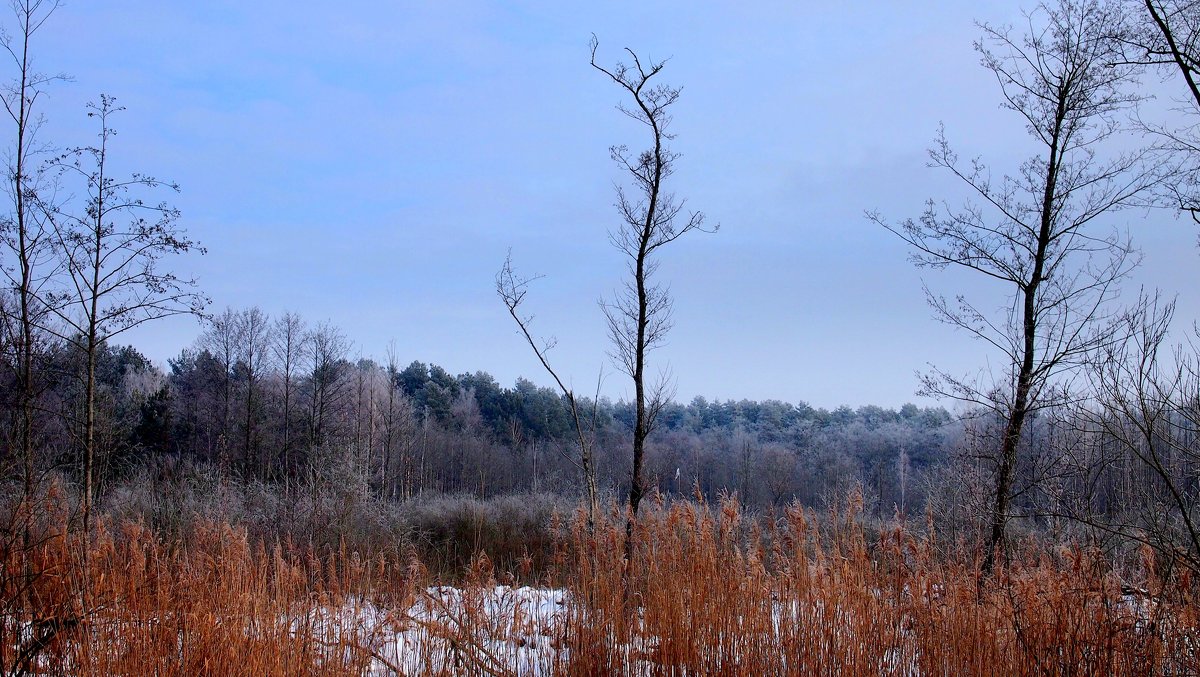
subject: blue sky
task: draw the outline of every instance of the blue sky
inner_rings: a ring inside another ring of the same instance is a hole
[[[624,397],[632,390],[609,361],[598,299],[618,287],[625,267],[605,235],[616,223],[609,144],[643,145],[643,131],[614,109],[622,93],[588,66],[588,39],[597,34],[602,62],[613,63],[626,45],[651,58],[671,58],[662,78],[683,87],[673,126],[680,159],[672,188],[722,227],[716,235],[695,234],[663,250],[661,274],[675,296],[675,328],[652,364],[671,367],[679,398],[803,400],[817,406],[918,403],[915,372],[930,363],[964,374],[996,360],[981,346],[930,319],[920,282],[950,293],[961,287],[1001,307],[1001,290],[955,274],[913,270],[902,243],[862,217],[867,208],[897,219],[917,215],[926,199],[962,195],[947,177],[924,167],[924,152],[941,122],[963,156],[981,155],[1001,169],[1013,168],[1029,147],[1017,119],[998,108],[998,91],[972,50],[976,19],[997,23],[1020,21],[1020,4],[1008,2],[810,3],[521,2],[201,2],[121,0],[102,3],[68,2],[55,13],[33,49],[42,70],[72,75],[47,93],[43,139],[66,147],[91,140],[84,104],[107,92],[129,109],[113,121],[120,133],[112,156],[118,167],[176,180],[184,226],[210,253],[178,262],[177,269],[198,275],[215,308],[258,305],[273,315],[289,309],[342,327],[363,355],[381,357],[392,339],[401,360],[435,362],[455,373],[486,369],[505,385],[521,375],[548,384],[493,291],[492,279],[510,246],[519,271],[543,276],[528,300],[538,331],[560,341],[551,357],[579,388],[589,391],[602,365],[609,374],[605,394]],[[1146,260],[1134,283],[1184,294],[1194,284],[1196,229],[1168,213],[1125,213],[1112,223],[1130,228]],[[161,364],[195,338],[197,323],[179,318],[131,333],[129,340]],[[1180,297],[1180,327],[1197,318],[1197,305]]]

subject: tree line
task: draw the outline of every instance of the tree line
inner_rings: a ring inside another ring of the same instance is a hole
[[[452,375],[440,366],[413,361],[403,365],[392,350],[382,362],[355,355],[352,342],[331,323],[310,325],[293,312],[273,318],[256,308],[217,313],[196,341],[160,370],[132,346],[102,345],[97,362],[98,457],[106,486],[147,466],[171,473],[181,464],[208,464],[240,477],[285,488],[310,483],[335,464],[361,475],[378,497],[401,500],[428,493],[461,492],[487,497],[516,492],[550,491],[575,496],[581,492],[571,407],[564,394],[523,379],[506,388],[484,371]],[[957,424],[946,410],[907,405],[898,410],[869,406],[829,410],[775,401],[709,402],[699,397],[687,404],[669,402],[663,406],[658,430],[648,439],[647,475],[650,486],[663,493],[688,496],[697,490],[710,499],[736,490],[750,506],[780,506],[796,498],[815,505],[832,496],[826,489],[859,481],[873,488],[883,504],[920,506],[917,476],[946,458]],[[631,468],[625,446],[637,416],[634,402],[581,398],[580,405],[596,412],[595,455],[600,489],[613,495],[627,493]],[[83,396],[71,374],[80,360],[78,350],[65,346],[51,357],[47,369],[61,376],[42,394],[45,407],[61,413],[63,423],[43,430],[46,463],[67,470],[77,467],[77,444],[66,418]]]
[[[147,476],[160,485],[205,468],[287,496],[351,477],[377,500],[399,502],[461,493],[484,499],[522,493],[555,493],[571,499],[587,497],[577,461],[578,446],[570,401],[562,392],[522,379],[504,387],[483,370],[455,375],[434,364],[402,360],[391,350],[383,361],[357,356],[348,337],[331,323],[310,324],[292,312],[273,318],[256,308],[217,313],[196,341],[160,370],[133,347],[102,344],[96,359],[96,446],[98,495]],[[827,409],[775,401],[710,401],[698,396],[688,403],[665,403],[646,448],[646,491],[671,499],[736,497],[747,508],[767,513],[795,502],[819,509],[836,505],[853,491],[861,492],[867,516],[876,520],[933,518],[941,530],[987,541],[996,447],[1007,420],[991,408],[979,407],[952,414],[943,408],[862,406]],[[1013,477],[1012,512],[1022,533],[1085,538],[1114,552],[1128,552],[1130,543],[1146,543],[1200,568],[1193,499],[1200,491],[1193,469],[1200,449],[1200,371],[1194,363],[1161,362],[1166,323],[1130,329],[1134,337],[1087,365],[1081,377],[1103,397],[1038,408],[1023,427]],[[43,470],[76,476],[81,466],[77,416],[86,395],[76,375],[85,357],[78,348],[64,343],[44,363],[50,378],[40,400],[48,423],[40,427]],[[599,492],[618,500],[627,495],[632,470],[627,443],[637,416],[633,402],[582,398],[576,404],[596,415],[593,449]]]

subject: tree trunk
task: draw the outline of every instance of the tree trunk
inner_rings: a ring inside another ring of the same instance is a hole
[[[1017,391],[1017,397],[1005,428],[996,479],[996,492],[983,568],[983,573],[988,577],[995,569],[997,551],[1005,547],[1005,529],[1011,501],[1011,492],[1015,470],[1017,450],[1021,431],[1028,411],[1029,378],[1022,374]]]
[[[642,224],[635,268],[635,279],[638,309],[633,380],[635,384],[636,412],[633,445],[633,466],[629,502],[630,512],[626,526],[625,556],[627,562],[632,562],[634,521],[644,494],[643,468],[645,441],[648,436],[650,423],[646,406],[644,377],[649,317],[649,304],[646,266],[657,218],[658,202],[663,176],[663,166],[662,133],[653,115],[647,109],[646,114],[654,133],[654,169],[650,186],[645,218]]]
[[[1060,138],[1068,101],[1060,96],[1048,151],[1044,189],[1041,201],[1040,221],[1032,272],[1023,289],[1022,323],[1023,331],[1023,350],[1012,407],[1009,414],[1002,442],[995,487],[996,492],[983,568],[984,577],[990,576],[994,570],[997,550],[1005,547],[1005,530],[1011,502],[1011,492],[1015,471],[1017,450],[1023,425],[1031,404],[1030,399],[1034,383],[1038,305],[1037,293],[1045,274],[1045,266],[1054,226],[1054,215],[1057,205],[1056,189],[1061,161]]]
[[[84,501],[82,514],[85,543],[90,539],[91,514],[94,494],[95,425],[95,381],[96,341],[94,333],[88,340],[87,361],[85,383],[85,423],[83,468],[84,472]]]
[[[283,460],[283,466],[282,470],[285,486],[285,494],[290,491],[290,483],[292,472],[290,454],[290,422],[291,374],[290,365],[285,365],[283,401],[283,436],[282,440]]]

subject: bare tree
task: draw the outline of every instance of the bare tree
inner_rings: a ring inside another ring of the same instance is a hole
[[[236,317],[236,333],[238,341],[238,369],[244,374],[246,387],[245,408],[243,421],[244,429],[243,459],[248,470],[257,465],[265,480],[269,465],[268,460],[260,457],[257,423],[260,405],[258,396],[258,383],[267,367],[270,355],[268,348],[273,339],[272,334],[273,328],[267,315],[258,306],[239,312]]]
[[[900,497],[899,506],[900,513],[906,512],[907,504],[907,492],[911,476],[911,465],[910,458],[903,443],[901,445],[895,462],[896,478]]]
[[[1143,128],[1161,142],[1165,162],[1180,164],[1187,169],[1176,175],[1175,179],[1163,184],[1161,194],[1165,203],[1191,215],[1200,224],[1200,168],[1197,163],[1200,158],[1200,138],[1196,134],[1195,117],[1200,111],[1200,4],[1194,0],[1127,0],[1130,7],[1130,22],[1114,28],[1114,33],[1120,37],[1126,49],[1122,62],[1159,68],[1164,71],[1177,73],[1182,79],[1182,97],[1176,100],[1177,106],[1175,112],[1183,114],[1184,124],[1165,124],[1153,121],[1140,121]]]
[[[412,450],[416,441],[417,417],[409,398],[401,391],[398,377],[400,370],[394,341],[388,343],[386,356],[387,396],[381,455],[381,490],[385,496],[394,500],[401,497],[410,498],[412,494],[413,476]]]
[[[1177,71],[1183,79],[1187,95],[1196,109],[1200,108],[1200,4],[1195,0],[1137,0],[1135,4],[1142,10],[1143,21],[1133,23],[1125,38],[1129,46],[1134,48],[1133,58],[1140,64],[1167,66]]]
[[[618,62],[610,69],[596,63],[598,40],[593,36],[591,43],[591,65],[623,90],[633,103],[618,105],[618,110],[645,127],[651,144],[648,149],[632,154],[624,144],[610,147],[610,156],[620,168],[632,191],[618,183],[616,206],[622,221],[610,234],[610,241],[628,258],[628,276],[624,288],[611,299],[602,303],[613,348],[612,356],[634,383],[635,421],[633,435],[633,462],[629,498],[630,517],[627,526],[627,547],[631,547],[633,522],[646,489],[643,473],[646,440],[654,428],[658,414],[670,398],[671,382],[664,374],[657,384],[646,387],[646,354],[662,345],[671,326],[671,300],[668,287],[653,278],[659,264],[657,251],[691,231],[704,230],[704,215],[700,212],[685,212],[686,202],[664,188],[680,155],[666,146],[675,136],[668,131],[672,118],[668,110],[679,98],[681,89],[653,81],[667,64],[663,61],[643,63],[635,52],[625,49],[632,63]]]
[[[20,571],[4,573],[4,588],[15,593],[1,601],[4,607],[11,610],[13,605],[30,605],[28,610],[39,617],[54,613],[33,593],[35,582],[48,571],[27,555],[37,545],[33,523],[34,513],[42,508],[33,504],[36,480],[38,439],[37,408],[46,383],[39,363],[46,350],[43,327],[48,315],[43,296],[44,287],[60,272],[57,258],[53,254],[51,231],[36,207],[41,175],[32,168],[43,148],[36,139],[41,123],[37,102],[47,85],[64,77],[37,72],[31,50],[35,36],[59,5],[58,0],[13,0],[10,4],[16,30],[0,32],[0,43],[16,74],[0,88],[0,99],[11,126],[4,184],[11,210],[0,219],[0,272],[4,277],[4,300],[0,304],[0,345],[6,366],[11,366],[12,399],[6,402],[13,418],[3,428],[7,451],[19,468],[25,505],[2,530],[4,552],[22,552]],[[0,668],[15,674],[32,670],[39,653],[47,648],[57,632],[52,628],[45,637],[40,631],[25,644],[12,665],[0,660]],[[7,633],[12,629],[6,619],[0,631]]]
[[[1080,410],[1081,418],[1115,445],[1115,454],[1106,455],[1107,463],[1119,463],[1125,458],[1134,459],[1134,467],[1146,472],[1135,487],[1127,487],[1124,508],[1138,519],[1101,520],[1091,514],[1074,513],[1070,515],[1092,526],[1153,547],[1169,561],[1181,561],[1193,571],[1200,571],[1200,488],[1195,479],[1200,468],[1200,447],[1197,443],[1197,433],[1200,429],[1200,367],[1194,355],[1182,350],[1166,355],[1168,333],[1176,304],[1155,298],[1143,298],[1126,319],[1128,325],[1124,340],[1097,351],[1087,371],[1096,399]]]
[[[304,322],[300,316],[291,312],[287,312],[275,321],[272,348],[275,361],[281,371],[283,392],[282,429],[281,451],[282,455],[282,472],[285,478],[290,478],[292,471],[290,451],[292,447],[291,427],[292,409],[296,375],[306,349],[307,333]]]
[[[38,345],[47,313],[44,302],[44,287],[58,271],[58,260],[53,254],[51,230],[36,208],[41,176],[31,166],[43,149],[36,139],[42,121],[35,111],[45,86],[65,76],[45,75],[35,71],[31,50],[35,35],[59,5],[58,1],[18,0],[10,4],[17,30],[0,33],[0,44],[11,60],[17,74],[0,92],[0,99],[13,126],[5,186],[11,200],[11,212],[0,221],[0,240],[6,255],[0,269],[13,294],[13,305],[6,304],[4,312],[16,316],[4,323],[5,335],[2,341],[14,356],[16,394],[15,403],[16,424],[10,428],[21,465],[25,494],[31,494],[34,480],[34,456],[35,402],[38,390],[35,380]]]
[[[738,461],[739,498],[743,505],[751,505],[750,483],[754,457],[758,454],[757,441],[748,433],[739,427],[735,432],[732,446],[737,455]]]
[[[539,341],[531,334],[532,315],[524,315],[520,308],[525,299],[531,279],[521,278],[513,272],[510,253],[496,277],[496,290],[529,345],[544,368],[552,377],[568,404],[579,448],[579,462],[571,460],[581,471],[588,500],[588,525],[589,533],[593,530],[598,506],[598,491],[593,446],[596,431],[598,394],[593,398],[591,414],[586,426],[580,412],[581,403],[577,398],[573,389],[567,386],[549,362],[548,353],[557,344],[553,338]]]
[[[397,485],[392,465],[393,453],[393,445],[397,415],[396,398],[398,387],[396,380],[399,370],[395,343],[393,339],[388,344],[386,353],[387,401],[384,419],[384,436],[381,450],[380,471],[380,487],[381,495],[394,499],[397,497]]]
[[[360,354],[354,365],[354,429],[351,455],[354,465],[365,477],[374,478],[378,467],[379,482],[372,485],[382,494],[382,477],[383,469],[382,456],[377,458],[381,461],[377,465],[375,451],[381,426],[386,419],[385,407],[387,402],[387,395],[385,391],[387,383],[387,373],[371,359],[365,358]]]
[[[234,397],[234,388],[233,372],[237,358],[238,348],[238,313],[228,306],[220,313],[207,317],[206,328],[197,341],[198,346],[209,353],[221,368],[220,392],[219,396],[221,414],[219,431],[217,432],[215,453],[219,463],[226,469],[230,462],[230,441],[233,417]]]
[[[75,149],[50,165],[58,180],[69,188],[78,188],[81,204],[59,204],[38,200],[51,224],[67,275],[62,289],[48,295],[49,305],[64,328],[58,335],[85,355],[83,462],[84,493],[83,522],[87,531],[94,490],[96,391],[95,368],[99,347],[116,336],[145,323],[178,314],[200,314],[209,300],[196,290],[196,282],[157,268],[163,257],[183,254],[198,247],[177,225],[179,211],[163,202],[147,203],[141,195],[160,188],[178,192],[178,186],[140,173],[118,180],[109,174],[109,145],[115,134],[108,118],[119,110],[112,97],[102,95],[99,104],[89,104],[89,116],[100,120],[99,145]]]
[[[329,323],[323,323],[307,335],[308,358],[310,371],[308,379],[310,468],[313,454],[327,442],[335,414],[339,413],[347,393],[346,379],[349,365],[346,358],[350,348],[349,342],[341,330]]]
[[[981,24],[983,38],[975,44],[983,66],[998,80],[1003,108],[1014,111],[1040,151],[998,180],[979,158],[962,162],[941,131],[929,153],[930,165],[951,172],[974,196],[958,208],[929,202],[921,218],[892,225],[873,212],[867,215],[914,248],[913,262],[920,267],[967,269],[999,283],[1008,290],[1006,308],[997,314],[960,296],[953,302],[926,290],[936,317],[993,347],[1004,356],[1005,371],[996,381],[983,383],[936,370],[924,379],[922,392],[968,401],[992,409],[1005,423],[995,460],[994,487],[985,571],[992,571],[996,549],[1003,544],[1022,428],[1029,414],[1061,396],[1061,377],[1077,368],[1090,351],[1110,340],[1115,315],[1108,309],[1119,283],[1139,260],[1130,242],[1116,230],[1102,231],[1096,222],[1100,217],[1132,205],[1161,179],[1148,162],[1149,151],[1099,156],[1105,142],[1123,130],[1122,115],[1136,105],[1139,97],[1128,90],[1138,72],[1137,65],[1118,63],[1122,47],[1109,30],[1123,21],[1119,4],[1090,0],[1063,0],[1027,14],[1027,34],[1017,37],[1010,28]]]

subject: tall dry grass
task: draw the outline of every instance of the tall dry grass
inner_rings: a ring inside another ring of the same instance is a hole
[[[60,528],[32,550],[12,549],[4,555],[5,584],[0,590],[7,602],[0,658],[5,674],[138,675],[360,675],[371,663],[369,628],[354,615],[355,606],[403,606],[416,592],[409,584],[421,578],[381,558],[366,560],[344,551],[320,555],[284,544],[251,543],[244,529],[220,523],[196,524],[181,541],[164,541],[139,524],[126,524],[111,532],[103,523],[85,544],[80,534]],[[19,589],[19,571],[32,569],[39,573],[27,591]],[[36,649],[30,660],[22,656]]]
[[[898,522],[871,541],[861,523],[861,502],[852,499],[844,510],[819,517],[796,506],[765,525],[747,523],[733,499],[714,508],[694,503],[652,507],[638,519],[636,561],[628,568],[620,559],[621,520],[605,522],[593,537],[576,529],[570,583],[578,602],[564,631],[571,651],[567,674],[728,675],[1129,675],[1200,673],[1200,610],[1189,580],[1159,581],[1147,565],[1151,598],[1129,597],[1099,552],[1068,546],[1015,558],[994,580],[979,581],[979,556],[967,548],[940,548],[927,528],[919,535]]]
[[[624,517],[616,507],[589,533],[582,517],[562,526],[550,583],[566,589],[566,603],[551,616],[537,616],[511,588],[499,588],[488,557],[480,555],[458,577],[454,594],[439,592],[423,564],[391,554],[366,558],[344,548],[321,552],[280,541],[256,541],[237,525],[198,521],[178,538],[166,538],[135,522],[100,528],[86,541],[68,529],[69,510],[40,510],[36,547],[8,547],[2,556],[4,616],[0,621],[0,660],[6,673],[25,671],[81,675],[342,675],[402,673],[448,675],[1108,675],[1197,674],[1200,670],[1200,606],[1187,576],[1159,577],[1148,557],[1137,585],[1149,594],[1131,597],[1100,553],[1074,546],[1024,548],[994,579],[979,583],[979,556],[970,547],[937,543],[930,526],[912,530],[900,522],[870,535],[862,524],[860,503],[852,498],[843,509],[820,515],[793,506],[772,519],[747,519],[732,498],[719,504],[648,502],[636,525],[633,564],[623,562]],[[19,658],[44,636],[34,658],[22,665]]]

